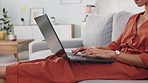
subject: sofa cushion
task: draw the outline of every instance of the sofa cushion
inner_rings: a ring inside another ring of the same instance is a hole
[[[129,18],[132,14],[132,13],[125,11],[121,11],[121,12],[114,14],[113,18],[113,22],[112,33],[112,41],[115,41],[120,35],[125,27],[126,24]]]
[[[87,16],[89,17],[87,18],[85,26],[83,30],[83,45],[86,46],[93,46],[97,45],[102,46],[106,45],[107,43],[111,41],[112,30],[112,26],[113,14],[105,16],[94,15]]]

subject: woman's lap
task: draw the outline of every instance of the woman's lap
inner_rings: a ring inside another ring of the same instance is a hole
[[[7,67],[7,83],[12,83],[12,79],[14,82],[14,83],[18,83],[18,81],[22,83],[29,83],[28,80],[30,80],[30,82],[43,83],[47,83],[52,82],[50,83],[58,82],[62,82],[66,83],[89,79],[134,79],[145,78],[143,77],[145,76],[141,77],[142,76],[139,71],[140,70],[142,70],[143,73],[143,69],[139,69],[122,63],[116,62],[115,62],[112,64],[103,64],[85,63],[71,62],[66,60],[63,58],[59,58],[55,56],[51,56],[44,59],[31,61],[27,62],[23,62],[18,64],[12,65]],[[28,81],[25,81],[26,80]]]

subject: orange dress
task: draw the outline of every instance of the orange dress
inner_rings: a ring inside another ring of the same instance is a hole
[[[89,63],[83,62],[85,63],[73,62],[67,61],[67,60],[61,57],[57,57],[57,55],[52,55],[44,59],[40,59],[26,62],[21,62],[18,64],[11,65],[7,66],[6,71],[6,83],[73,83],[84,80],[95,79],[99,79],[104,80],[102,79],[121,80],[125,80],[130,79],[128,80],[137,79],[143,79],[148,78],[148,69],[140,68],[129,65],[116,61],[114,63],[110,64],[99,64]],[[112,42],[107,46],[113,50],[117,49],[123,52],[130,53],[138,54],[144,63],[148,66],[148,21],[144,22],[137,31],[136,26],[136,21],[138,17],[141,13],[134,15],[130,18],[124,31],[117,41],[113,42]]]

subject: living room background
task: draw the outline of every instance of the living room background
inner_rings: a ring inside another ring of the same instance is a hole
[[[20,25],[21,23],[20,17],[21,19],[21,17],[25,18],[25,24],[27,25],[31,24],[29,23],[30,19],[30,8],[44,8],[44,13],[47,13],[49,17],[53,17],[54,16],[59,24],[75,24],[75,28],[76,28],[74,32],[76,38],[81,36],[81,26],[82,20],[83,20],[85,15],[84,10],[85,12],[85,7],[86,5],[90,5],[93,4],[88,2],[94,2],[95,0],[82,0],[82,3],[78,4],[62,4],[61,5],[60,0],[0,0],[0,12],[2,12],[2,8],[6,8],[6,11],[7,9],[11,20],[14,25]],[[137,8],[133,1],[134,0],[96,0],[96,6],[97,13],[101,15],[105,15],[107,14],[116,12],[126,10],[126,11],[130,11],[134,13],[141,11],[144,11],[140,8]],[[23,9],[24,9],[22,13],[21,10]]]
[[[1,8],[1,12],[2,10],[2,8],[6,8],[6,11],[7,9],[10,17],[10,18],[14,25],[20,25],[21,23],[20,18],[23,16],[25,20],[25,24],[28,25],[29,25],[30,17],[30,8],[44,8],[44,13],[47,13],[49,17],[53,17],[54,16],[59,24],[75,24],[75,28],[76,28],[74,32],[76,32],[75,37],[80,37],[80,27],[82,20],[83,13],[84,11],[82,3],[78,4],[62,4],[61,5],[60,0],[1,0],[1,4],[0,2]],[[21,8],[25,8],[24,12],[22,14],[21,12]]]

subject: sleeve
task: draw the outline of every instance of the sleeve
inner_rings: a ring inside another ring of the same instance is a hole
[[[108,48],[110,48],[112,50],[119,50],[119,45],[114,41],[113,41],[108,44]]]
[[[112,50],[120,50],[120,46],[123,33],[122,33],[116,41],[113,41],[108,44],[108,48],[110,48]]]

